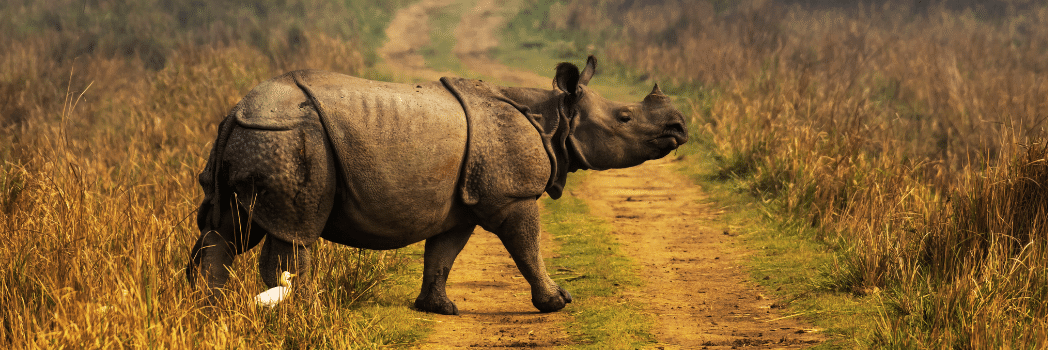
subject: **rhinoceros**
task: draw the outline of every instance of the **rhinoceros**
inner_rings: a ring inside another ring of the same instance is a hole
[[[446,296],[445,285],[454,261],[478,225],[498,236],[531,287],[532,303],[541,312],[558,311],[573,298],[549,277],[540,253],[539,197],[544,193],[557,200],[562,194],[568,173],[578,170],[624,168],[666,156],[689,139],[683,117],[657,85],[640,103],[621,103],[605,99],[587,86],[597,67],[592,55],[582,71],[567,61],[556,66],[552,89],[498,86],[478,80],[447,77],[427,84],[401,84],[373,81],[325,71],[307,70],[291,72],[256,85],[224,118],[199,182],[206,195],[198,210],[197,222],[201,235],[192,250],[186,274],[191,286],[201,273],[213,298],[227,281],[234,257],[256,246],[267,236],[259,257],[259,271],[266,286],[275,287],[283,270],[300,275],[300,284],[308,284],[312,262],[310,248],[319,238],[354,247],[379,250],[400,248],[425,239],[423,282],[414,306],[421,311],[457,315],[457,306]]]

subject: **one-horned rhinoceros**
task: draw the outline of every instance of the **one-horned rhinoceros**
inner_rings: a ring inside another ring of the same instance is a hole
[[[231,110],[219,127],[218,136],[199,180],[205,194],[196,219],[202,234],[192,250],[187,276],[191,284],[200,272],[213,294],[227,282],[231,261],[266,238],[258,261],[263,283],[273,288],[283,270],[299,274],[301,283],[309,283],[310,248],[318,238],[365,249],[396,249],[425,239],[423,286],[414,306],[423,311],[453,315],[459,311],[444,291],[454,261],[477,225],[498,235],[531,287],[533,306],[546,313],[562,309],[573,297],[549,278],[539,248],[540,223],[537,199],[545,192],[555,199],[561,197],[567,174],[580,169],[605,169],[630,167],[665,156],[689,139],[682,117],[657,86],[639,104],[608,101],[586,85],[595,72],[596,61],[591,56],[582,72],[570,62],[557,65],[553,90],[497,86],[476,80],[444,78],[438,82],[408,85],[371,81],[323,71],[295,71],[259,84]]]

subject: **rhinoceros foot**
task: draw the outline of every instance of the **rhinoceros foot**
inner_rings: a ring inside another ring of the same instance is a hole
[[[541,312],[554,312],[563,309],[567,303],[572,303],[572,298],[571,294],[557,285],[558,292],[544,297],[538,295],[533,293],[532,303]]]
[[[431,294],[425,297],[419,296],[414,303],[414,307],[420,311],[440,314],[449,315],[458,315],[459,313],[456,305],[451,300],[446,297],[441,298],[439,297],[435,297]]]

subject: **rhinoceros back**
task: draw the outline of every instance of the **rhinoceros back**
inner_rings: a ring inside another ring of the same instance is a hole
[[[245,127],[280,130],[292,128],[310,114],[296,113],[276,113],[281,108],[315,108],[324,122],[324,128],[337,160],[340,196],[335,200],[342,213],[332,213],[342,227],[379,239],[412,239],[403,235],[425,235],[446,229],[455,198],[455,193],[467,141],[467,127],[464,113],[458,101],[438,83],[418,84],[400,84],[372,81],[324,71],[296,71],[262,84],[255,90],[264,89],[265,99],[243,107],[256,112],[238,113],[238,124]]]

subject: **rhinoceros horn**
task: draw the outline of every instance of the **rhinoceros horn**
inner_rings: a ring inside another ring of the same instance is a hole
[[[644,98],[644,102],[648,104],[655,104],[668,103],[671,99],[663,93],[656,83],[651,93]]]
[[[654,86],[653,90],[651,91],[650,95],[664,95],[657,83]]]

